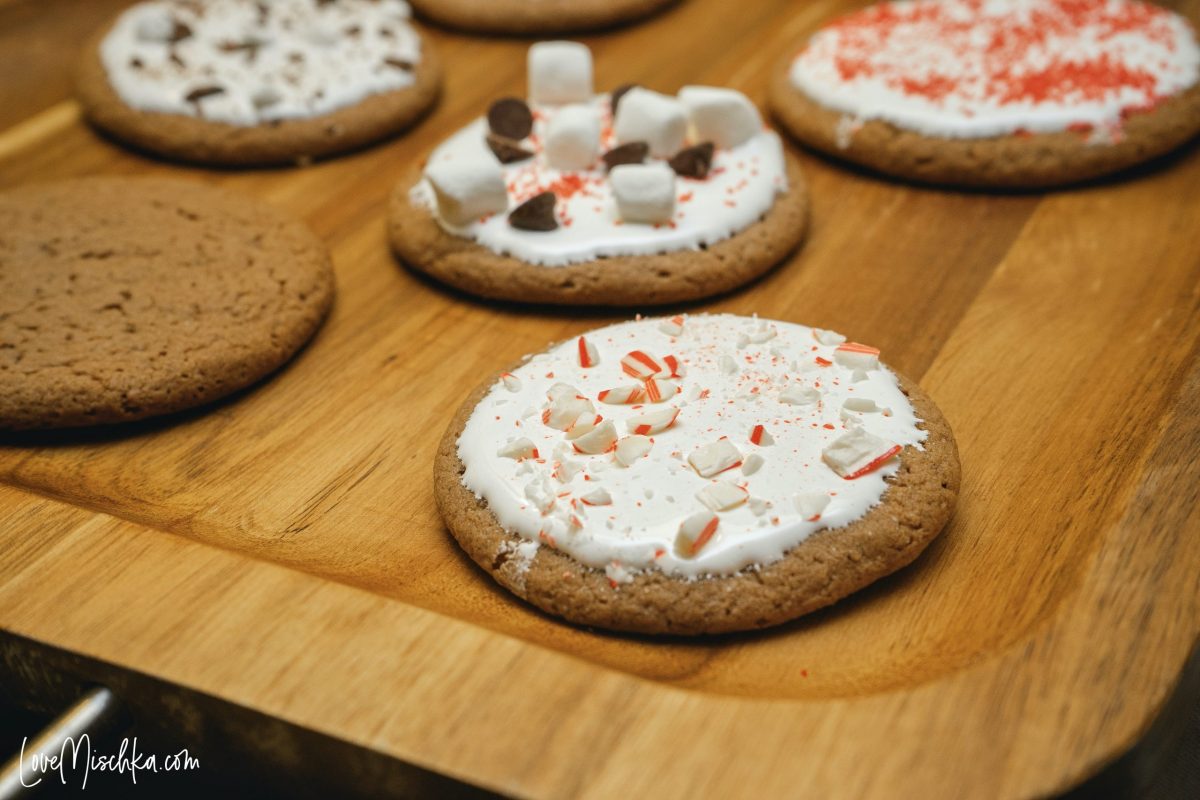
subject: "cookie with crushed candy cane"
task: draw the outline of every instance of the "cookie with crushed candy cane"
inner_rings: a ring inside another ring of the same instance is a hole
[[[831,21],[776,70],[771,89],[771,107],[785,129],[801,141],[823,152],[902,178],[928,183],[988,187],[1040,187],[1071,183],[1115,172],[1168,152],[1200,133],[1200,51],[1192,24],[1175,12],[1138,0],[915,0],[881,3]]]
[[[783,260],[802,243],[807,227],[808,195],[796,158],[785,152],[778,135],[764,125],[756,107],[743,93],[719,87],[687,86],[672,95],[628,85],[598,96],[593,89],[591,52],[575,42],[541,42],[529,48],[527,98],[497,97],[484,116],[451,136],[397,185],[390,202],[389,231],[393,250],[409,266],[457,288],[486,298],[571,305],[648,305],[689,300],[725,292],[755,279]]]
[[[699,315],[638,320],[597,329],[555,346],[486,381],[467,398],[442,439],[435,465],[435,495],[450,533],[477,564],[510,591],[546,612],[579,624],[632,632],[695,635],[775,626],[831,603],[912,562],[945,526],[955,506],[959,483],[958,453],[949,426],[928,395],[881,363],[878,350],[824,329],[731,315]]]
[[[145,0],[123,11],[86,45],[77,74],[77,93],[85,114],[93,124],[126,143],[157,154],[193,162],[226,165],[302,163],[351,150],[395,134],[410,126],[434,104],[440,90],[441,68],[432,49],[411,24],[409,6],[402,0],[205,0]]]

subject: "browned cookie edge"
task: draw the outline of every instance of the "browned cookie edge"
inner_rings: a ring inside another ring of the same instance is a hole
[[[847,527],[815,533],[772,564],[726,576],[688,580],[671,577],[655,570],[638,573],[631,583],[612,586],[603,570],[586,567],[560,551],[542,545],[526,571],[510,553],[524,539],[503,529],[484,502],[462,484],[463,466],[457,452],[457,442],[473,410],[500,377],[498,373],[472,392],[453,418],[440,442],[434,465],[435,498],[443,520],[464,551],[502,586],[546,612],[579,624],[629,632],[684,635],[715,634],[775,626],[828,605],[911,563],[946,525],[953,513],[961,479],[957,448],[948,423],[934,403],[920,388],[901,376],[901,386],[929,434],[923,451],[910,446],[902,453],[900,471],[893,477],[881,503]]]
[[[544,0],[534,3],[517,0],[413,0],[412,4],[417,13],[440,24],[468,31],[509,34],[542,34],[595,29],[646,17],[680,0]]]

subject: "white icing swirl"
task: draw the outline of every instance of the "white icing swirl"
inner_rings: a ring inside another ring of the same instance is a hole
[[[244,126],[279,120],[319,116],[357,103],[374,94],[403,89],[415,83],[414,69],[420,60],[420,39],[409,23],[410,9],[402,0],[207,0],[157,0],[138,4],[122,13],[100,45],[100,56],[114,90],[127,105],[140,110],[202,117],[209,120]]]
[[[815,34],[791,65],[790,78],[795,87],[825,107],[847,114],[854,123],[877,119],[930,136],[953,138],[989,137],[1020,132],[1039,133],[1069,130],[1118,132],[1125,114],[1151,108],[1200,80],[1200,52],[1191,25],[1177,13],[1133,0],[905,0],[879,4],[836,20]]]
[[[897,445],[919,447],[926,437],[894,374],[883,367],[861,371],[844,364],[835,347],[842,337],[796,324],[725,315],[683,318],[681,332],[659,319],[621,323],[584,334],[599,363],[582,368],[579,342],[574,339],[533,357],[494,386],[474,410],[458,442],[458,454],[466,467],[462,484],[484,500],[502,526],[528,540],[550,543],[584,564],[607,569],[614,582],[626,580],[628,571],[655,567],[671,575],[690,577],[725,574],[774,561],[816,531],[848,525],[879,503],[900,461],[895,457],[854,480],[841,477],[822,461],[822,450],[849,431],[860,429]],[[576,388],[625,438],[629,418],[673,406],[680,410],[674,425],[652,435],[649,454],[621,467],[616,453],[578,454],[564,433],[542,422],[549,389],[560,382]],[[622,370],[621,359],[635,349],[661,359],[674,354],[687,370],[674,397],[644,406],[612,405],[597,401],[601,391],[637,383]],[[719,513],[716,534],[693,557],[679,554],[674,545],[683,519],[706,509],[696,494],[716,480],[729,480],[746,488],[750,501]],[[725,436],[739,452],[743,464],[706,480],[688,463],[690,453]],[[599,489],[611,496],[611,505],[588,505],[581,501]],[[764,425],[763,445],[750,441],[755,425]],[[853,407],[876,407],[877,412],[843,409],[848,399]],[[810,518],[826,497],[829,501],[815,521]],[[531,445],[538,457],[516,456]]]
[[[677,200],[673,221],[659,225],[622,223],[602,162],[589,171],[570,172],[549,168],[542,151],[543,134],[550,119],[562,108],[533,106],[535,117],[534,133],[523,144],[535,152],[534,159],[503,165],[512,208],[544,190],[556,192],[559,228],[544,233],[514,229],[502,213],[462,226],[454,226],[437,216],[439,224],[449,233],[472,240],[497,253],[542,266],[563,266],[605,257],[647,255],[700,248],[728,238],[758,222],[773,206],[776,196],[788,190],[782,144],[775,132],[764,130],[736,148],[716,150],[709,175],[705,179],[676,178]],[[449,138],[432,153],[430,161],[493,157],[486,144],[487,122],[480,118]],[[593,100],[602,121],[602,151],[616,145],[607,95]],[[435,211],[433,190],[424,178],[412,189],[412,200]]]

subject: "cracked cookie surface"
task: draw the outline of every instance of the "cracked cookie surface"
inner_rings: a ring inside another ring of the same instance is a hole
[[[326,249],[306,226],[256,201],[193,182],[140,178],[90,178],[22,187],[0,194],[0,384],[0,430],[74,427],[139,419],[202,405],[250,385],[280,367],[313,335],[333,302],[334,276]]]

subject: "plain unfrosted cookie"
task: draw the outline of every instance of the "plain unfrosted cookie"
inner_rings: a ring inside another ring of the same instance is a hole
[[[806,144],[832,155],[907,179],[939,184],[1022,188],[1066,184],[1118,171],[1172,150],[1200,132],[1200,53],[1191,27],[1182,17],[1162,8],[1131,0],[1109,3],[1104,0],[981,3],[965,0],[937,4],[925,1],[901,6],[881,4],[835,20],[818,32],[801,52],[788,58],[776,69],[771,88],[771,107],[784,128]]]
[[[77,73],[77,93],[89,121],[122,141],[151,152],[187,161],[223,165],[299,163],[351,150],[403,131],[423,115],[436,101],[441,85],[441,67],[431,47],[408,22],[408,5],[398,0],[343,0],[337,3],[297,0],[258,3],[251,0],[218,0],[205,4],[176,0],[154,0],[131,7],[97,33],[85,47]]]
[[[642,633],[702,634],[770,627],[825,606],[910,563],[944,527],[952,513],[960,483],[957,451],[949,426],[927,394],[879,364],[876,350],[803,326],[724,315],[645,320],[599,329],[549,349],[486,381],[467,398],[441,440],[435,464],[435,498],[449,530],[474,561],[507,589],[545,611],[580,624]]]
[[[73,427],[140,419],[202,405],[246,387],[280,367],[314,334],[332,303],[334,276],[326,249],[304,225],[256,201],[192,182],[142,178],[91,178],[26,186],[0,194],[0,406],[0,430]]]
[[[442,24],[469,31],[512,34],[540,34],[587,30],[605,27],[645,17],[680,0],[415,0],[412,4],[419,13]]]
[[[465,291],[488,298],[570,305],[648,305],[695,299],[724,292],[751,281],[785,259],[802,242],[807,228],[808,192],[799,166],[744,93],[722,87],[684,86],[674,95],[627,84],[606,95],[593,93],[591,51],[574,42],[540,42],[528,50],[528,98],[497,97],[483,116],[449,137],[399,183],[390,201],[389,228],[393,250],[410,266]]]

